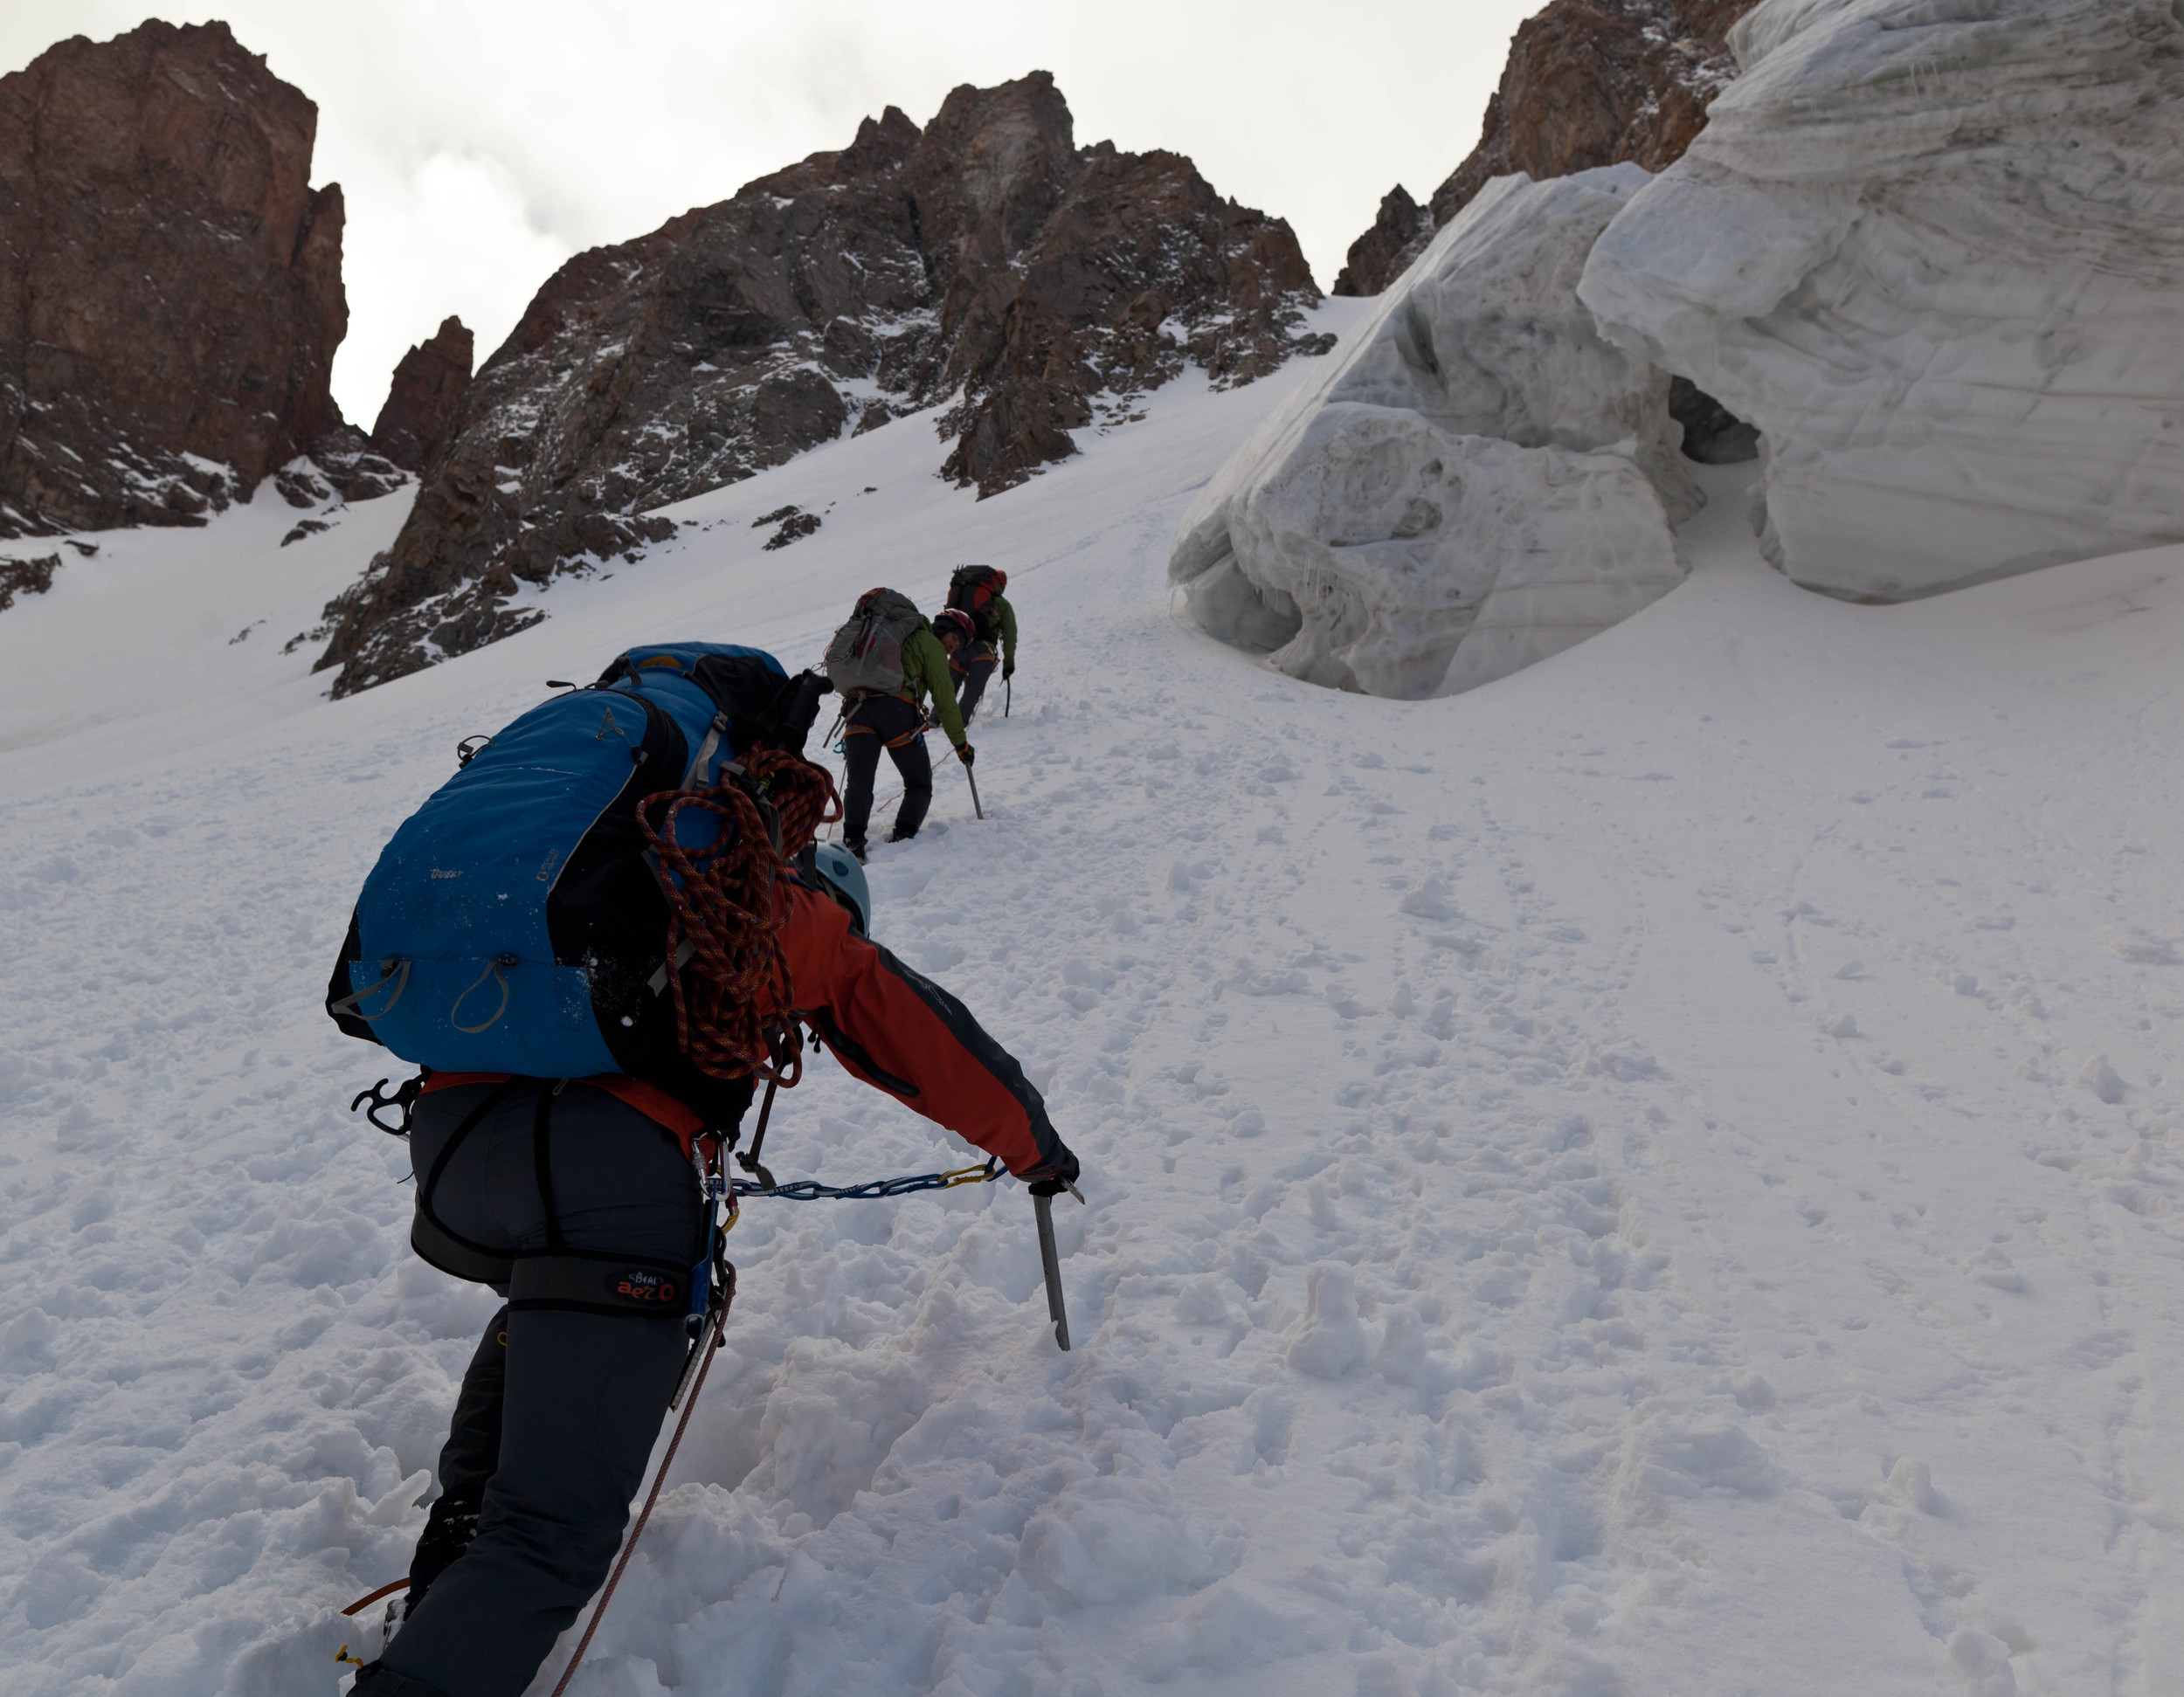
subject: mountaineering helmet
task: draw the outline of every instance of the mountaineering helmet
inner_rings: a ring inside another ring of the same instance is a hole
[[[948,631],[953,631],[965,646],[977,640],[977,626],[971,617],[962,610],[950,607],[935,615],[932,623],[936,634]]]
[[[854,857],[840,845],[822,842],[815,845],[812,867],[826,890],[852,913],[854,931],[860,937],[868,936],[872,901],[866,873]]]

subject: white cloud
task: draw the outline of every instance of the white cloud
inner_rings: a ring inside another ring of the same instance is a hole
[[[570,252],[633,237],[811,151],[846,145],[860,118],[893,102],[923,124],[955,83],[992,84],[1040,67],[1053,71],[1076,118],[1078,140],[1186,153],[1221,193],[1289,218],[1324,286],[1395,181],[1422,198],[1471,148],[1516,24],[1543,0],[1137,0],[1026,7],[1010,0],[809,0],[798,6],[672,0],[631,5],[595,0],[365,0],[339,7],[285,0],[238,0],[213,10],[166,13],[176,23],[224,17],[240,40],[320,104],[316,179],[344,183],[351,331],[335,373],[337,396],[350,417],[369,425],[399,353],[455,310],[480,334],[481,359],[515,322],[528,298]],[[17,0],[0,11],[0,67],[17,68],[65,35],[113,36],[142,21],[138,7],[104,0]]]
[[[410,346],[431,335],[448,314],[459,314],[477,336],[480,362],[511,331],[537,286],[575,251],[569,240],[542,230],[513,175],[495,158],[435,152],[408,171],[394,169],[378,155],[360,148],[342,176],[348,217],[343,269],[352,310],[351,329],[335,362],[334,386],[346,416],[369,430],[384,395],[394,364]]]

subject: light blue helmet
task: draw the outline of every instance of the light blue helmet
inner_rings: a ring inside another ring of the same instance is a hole
[[[833,843],[816,844],[813,859],[814,870],[826,890],[852,912],[854,929],[860,937],[869,935],[872,903],[865,870],[846,849]]]

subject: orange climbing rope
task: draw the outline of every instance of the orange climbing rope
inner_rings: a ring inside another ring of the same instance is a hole
[[[790,1005],[790,983],[779,935],[784,917],[774,900],[776,880],[820,827],[841,817],[833,778],[825,769],[784,752],[771,751],[753,757],[740,774],[729,770],[712,790],[658,791],[638,803],[636,819],[653,851],[655,874],[668,907],[667,960],[695,962],[699,972],[669,971],[681,1046],[700,1070],[725,1080],[752,1076],[790,1087],[801,1077],[801,1048],[792,1024],[784,1031],[775,1012]],[[693,852],[679,840],[678,823],[688,811],[713,815],[718,827],[712,848]],[[779,828],[779,850],[760,804],[771,807]]]

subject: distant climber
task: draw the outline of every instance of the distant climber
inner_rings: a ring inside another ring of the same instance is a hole
[[[933,714],[967,766],[975,759],[957,705],[948,652],[914,604],[897,591],[876,588],[859,598],[851,619],[838,630],[826,653],[826,676],[844,697],[847,790],[844,800],[844,845],[860,862],[864,859],[880,750],[884,747],[904,780],[904,790],[888,839],[900,842],[913,838],[925,817],[932,796],[931,764],[923,735],[927,721],[922,704],[930,693]]]
[[[966,724],[976,711],[999,655],[1003,680],[1013,679],[1019,631],[1014,611],[1003,593],[1007,583],[1006,573],[991,566],[976,564],[958,567],[951,576],[946,608],[964,614],[971,624],[966,647],[956,652],[957,672],[963,678],[966,693],[958,699]]]
[[[812,839],[834,807],[831,778],[799,757],[820,686],[755,649],[688,643],[629,651],[588,689],[567,688],[493,735],[465,741],[459,770],[395,833],[367,880],[325,999],[337,1024],[424,1069],[375,1108],[403,1107],[418,1189],[411,1243],[426,1261],[504,1296],[465,1376],[397,1631],[357,1678],[355,1697],[517,1697],[609,1571],[668,1401],[733,1287],[693,1163],[695,1149],[716,1176],[760,1075],[793,1085],[806,1024],[848,1072],[987,1151],[1042,1196],[1078,1176],[1037,1091],[958,1000],[867,939],[871,896],[855,864]]]
[[[955,686],[957,706],[967,731],[997,662],[991,645],[978,640],[971,616],[956,609],[948,609],[933,617],[933,630],[949,655],[951,678]]]

